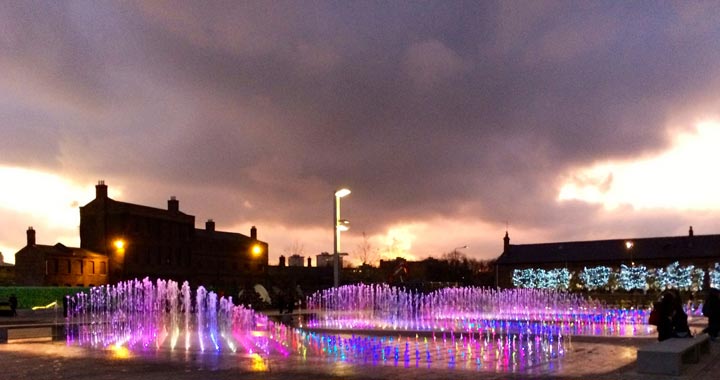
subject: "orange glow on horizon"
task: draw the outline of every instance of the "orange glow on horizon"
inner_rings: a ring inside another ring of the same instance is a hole
[[[720,191],[720,178],[712,174],[712,165],[720,161],[720,124],[716,122],[705,122],[697,125],[695,133],[680,133],[674,137],[674,144],[666,151],[656,156],[624,161],[609,161],[578,169],[566,174],[556,199],[560,202],[574,200],[601,205],[607,210],[612,211],[623,205],[629,205],[636,209],[720,210],[720,199],[716,196]]]

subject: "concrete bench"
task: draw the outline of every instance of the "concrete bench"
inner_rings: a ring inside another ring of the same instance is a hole
[[[680,375],[681,373],[683,364],[699,362],[701,354],[709,353],[710,349],[710,338],[705,332],[692,338],[673,338],[641,347],[637,350],[637,371],[640,373],[657,374]]]
[[[61,340],[65,338],[65,326],[56,324],[28,324],[24,325],[0,325],[0,344],[14,341],[19,342],[55,340]]]

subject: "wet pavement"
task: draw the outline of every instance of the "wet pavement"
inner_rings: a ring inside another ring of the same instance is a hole
[[[93,349],[69,345],[64,342],[45,342],[0,344],[0,379],[148,379],[220,379],[411,379],[415,377],[426,379],[615,379],[623,380],[659,379],[716,379],[720,369],[720,342],[712,342],[710,354],[703,355],[699,363],[685,365],[682,376],[645,375],[637,373],[635,364],[637,347],[655,343],[655,335],[642,337],[565,337],[563,345],[564,354],[524,367],[480,368],[471,361],[462,362],[440,355],[431,364],[424,361],[388,359],[378,361],[338,357],[331,355],[272,354],[267,355],[170,350]],[[18,318],[0,318],[0,324],[45,323],[63,319],[51,310],[35,312],[21,310]],[[694,321],[691,327],[698,332],[703,326],[705,321],[701,318]]]

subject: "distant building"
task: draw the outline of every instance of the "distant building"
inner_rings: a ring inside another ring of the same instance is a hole
[[[27,231],[27,244],[15,254],[15,281],[16,285],[33,286],[76,286],[83,287],[104,285],[108,283],[108,257],[103,254],[80,248],[67,247],[60,243],[53,245],[46,245],[36,244],[36,231],[30,226]]]
[[[618,268],[622,265],[643,265],[649,268],[662,268],[676,261],[683,265],[692,265],[705,269],[713,267],[714,263],[720,261],[720,235],[694,235],[691,226],[687,236],[643,238],[633,238],[587,241],[557,242],[534,244],[510,244],[509,233],[505,233],[503,252],[496,262],[496,283],[501,287],[512,287],[512,274],[515,269],[539,268],[543,269],[566,268],[572,271],[582,271],[585,267],[606,266]]]
[[[304,257],[297,254],[292,254],[288,259],[288,266],[293,267],[303,267],[305,262]]]
[[[107,255],[109,259],[109,282],[114,283],[121,280],[147,277],[172,279],[180,282],[185,281],[219,291],[235,292],[239,288],[259,282],[265,278],[268,264],[268,244],[257,239],[257,228],[251,227],[250,236],[237,233],[217,231],[213,220],[207,220],[204,229],[195,229],[195,217],[180,211],[178,199],[171,197],[167,203],[167,210],[117,201],[108,197],[107,185],[101,181],[96,185],[96,198],[80,208],[80,239],[82,248]]]
[[[328,253],[329,252],[322,252],[321,254],[317,255],[316,256],[316,266],[319,267],[332,267],[334,264],[334,257],[333,255]],[[342,255],[340,258],[342,264]]]
[[[15,272],[15,266],[9,263],[5,263],[2,253],[0,253],[0,286],[5,286],[14,284]]]

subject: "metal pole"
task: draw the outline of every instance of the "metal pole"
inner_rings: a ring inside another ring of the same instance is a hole
[[[339,234],[338,225],[340,210],[340,200],[338,196],[334,194],[334,218],[333,222],[334,236],[334,256],[333,261],[334,287],[339,287],[339,243]]]

